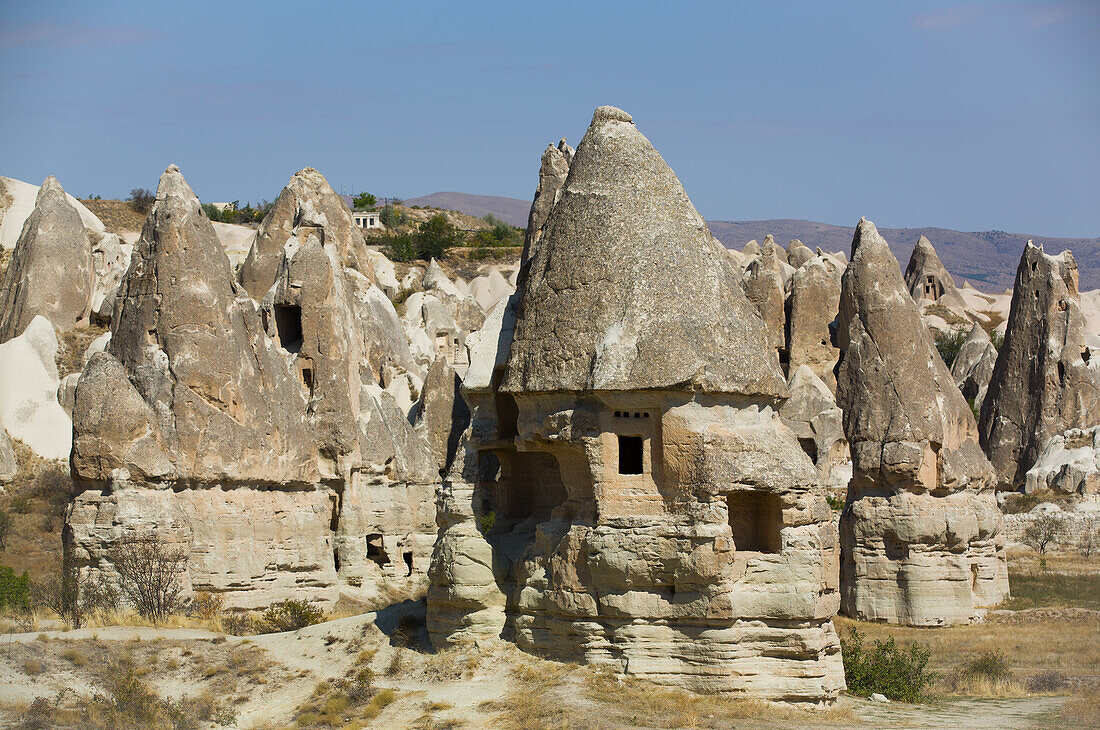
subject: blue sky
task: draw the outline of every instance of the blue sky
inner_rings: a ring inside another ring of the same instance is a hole
[[[1100,2],[803,2],[654,3],[234,2],[0,2],[0,174],[36,182],[53,173],[75,195],[123,196],[134,186],[153,188],[162,169],[175,161],[203,200],[274,198],[293,172],[309,164],[321,170],[337,190],[407,197],[443,190],[529,198],[535,189],[540,151],[563,135],[576,145],[598,104],[625,108],[681,178],[701,214],[712,219],[804,218],[851,226],[864,214],[883,227],[941,226],[969,230],[997,229],[1056,236],[1100,236]]]

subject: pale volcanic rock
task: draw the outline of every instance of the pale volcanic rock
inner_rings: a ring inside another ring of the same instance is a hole
[[[543,229],[555,204],[560,196],[561,190],[569,171],[569,165],[574,153],[563,138],[557,147],[548,145],[542,156],[538,183],[529,214],[522,255],[520,260],[521,266],[527,262],[533,254],[534,247],[543,235]]]
[[[362,236],[343,200],[331,188],[322,174],[308,166],[295,174],[280,194],[272,209],[260,224],[249,252],[239,271],[239,280],[252,298],[260,302],[275,281],[289,240],[303,217],[308,217],[335,235],[337,249],[337,257],[341,265],[356,269],[373,280],[373,273],[370,257]]]
[[[839,358],[839,349],[834,345],[831,328],[839,310],[842,269],[830,256],[818,254],[804,262],[791,278],[788,298],[787,347],[790,373],[795,373],[803,365],[807,366],[824,382],[831,392],[836,392],[836,378],[834,370]]]
[[[73,429],[70,417],[58,402],[57,393],[60,382],[55,362],[58,343],[52,324],[44,316],[36,316],[20,335],[0,344],[0,426],[12,439],[19,440],[42,458],[52,460],[67,459],[71,446]]]
[[[128,269],[133,249],[133,245],[121,243],[116,234],[106,234],[97,242],[92,244],[92,262],[94,273],[94,279],[90,302],[90,318],[94,324],[110,325],[118,289]]]
[[[974,620],[980,607],[996,604],[1009,593],[1001,516],[992,492],[993,470],[978,446],[975,419],[933,344],[887,244],[870,222],[861,219],[853,241],[851,261],[843,277],[837,333],[843,353],[838,374],[837,400],[844,412],[844,424],[853,460],[853,475],[840,525],[843,550],[841,611],[853,617],[922,626],[957,624]]]
[[[56,179],[50,176],[39,190],[33,211],[26,219],[6,271],[0,281],[0,343],[19,335],[36,316],[46,317],[57,331],[65,331],[87,322],[94,280],[91,244],[77,210],[68,202],[66,194]]]
[[[937,303],[961,315],[967,310],[966,304],[956,288],[952,277],[943,265],[930,241],[921,235],[912,252],[904,277],[908,289],[914,300],[923,305]]]
[[[18,465],[14,449],[8,437],[5,429],[0,426],[0,484],[11,481],[18,473]]]
[[[1100,366],[1085,341],[1084,320],[1079,302],[1077,265],[1070,251],[1053,256],[1029,243],[1023,252],[1016,276],[1005,336],[982,406],[979,427],[983,448],[995,466],[1001,484],[1013,487],[1021,486],[1044,444],[1053,436],[1072,428],[1090,428],[1100,421]]]
[[[1026,474],[1025,491],[1029,493],[1041,490],[1048,490],[1068,494],[1100,494],[1100,426],[1086,429],[1071,429],[1056,435],[1046,442],[1034,464]]]
[[[834,489],[846,489],[850,473],[850,455],[843,427],[843,413],[836,403],[832,392],[808,365],[800,365],[793,373],[788,384],[790,396],[780,409],[779,413],[784,422],[796,435],[801,446],[814,463],[822,483]]]
[[[447,472],[455,456],[461,435],[465,431],[470,419],[469,410],[459,391],[461,382],[445,358],[437,358],[432,364],[425,378],[420,401],[418,405],[415,423],[416,429],[424,435],[432,450],[438,472],[443,475]]]
[[[807,261],[814,257],[814,252],[806,246],[798,239],[791,239],[786,250],[788,263],[796,270],[802,266]]]
[[[33,213],[41,187],[15,179],[0,176],[0,247],[9,250],[14,248],[28,217]],[[94,242],[107,233],[104,224],[77,199],[66,193],[66,201],[78,212],[82,224],[90,240]]]
[[[471,410],[471,424],[439,495],[439,536],[432,562],[427,627],[436,647],[496,636],[512,637],[521,648],[699,691],[746,692],[774,699],[819,702],[833,699],[845,683],[832,618],[839,604],[837,537],[814,465],[775,410],[786,396],[786,386],[758,315],[744,295],[734,264],[708,232],[677,179],[625,112],[601,106],[579,147],[519,292],[490,311],[482,330],[467,339],[471,362],[462,389]]]
[[[785,323],[785,302],[786,298],[782,268],[776,252],[781,250],[771,241],[769,236],[757,257],[747,267],[741,283],[746,295],[765,323],[768,344],[775,353],[778,362],[786,362]]]
[[[979,324],[975,324],[956,355],[951,367],[951,374],[966,400],[980,411],[996,361],[998,353],[985,329]]]
[[[557,238],[556,257],[534,253],[504,386],[505,390],[544,391],[657,387],[690,383],[696,390],[708,392],[741,391],[782,394],[783,378],[771,355],[756,348],[742,352],[729,344],[763,336],[763,328],[741,291],[732,264],[689,201],[681,185],[659,154],[636,130],[627,113],[611,108],[600,108],[587,134],[589,146],[579,146],[543,238]],[[623,228],[611,229],[606,222],[613,219]],[[528,301],[541,303],[528,315]],[[699,292],[716,292],[715,296],[699,297]],[[587,261],[582,272],[573,263]],[[657,305],[656,291],[661,293],[662,306]]]

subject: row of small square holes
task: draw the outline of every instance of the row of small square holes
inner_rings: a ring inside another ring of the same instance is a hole
[[[615,411],[614,414],[615,417],[629,418],[631,416],[630,412]],[[640,412],[635,412],[633,415],[634,418],[649,418],[650,414],[647,412],[638,413]]]

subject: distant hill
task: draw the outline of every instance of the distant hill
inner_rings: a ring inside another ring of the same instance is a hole
[[[459,211],[479,218],[491,214],[509,224],[523,228],[526,227],[531,201],[497,196],[485,196],[468,194],[457,192],[439,192],[403,201],[406,206],[419,205]]]
[[[1012,286],[1022,250],[1029,238],[1053,254],[1068,248],[1072,251],[1079,267],[1081,290],[1100,289],[1100,238],[1056,238],[1037,235],[1007,233],[1002,231],[962,232],[949,229],[927,227],[900,229],[880,228],[904,269],[914,246],[921,235],[928,237],[958,285],[965,279],[978,289],[999,293]],[[843,251],[849,255],[854,226],[848,227],[795,219],[774,219],[754,221],[707,221],[712,232],[726,247],[740,249],[751,239],[762,241],[769,232],[784,248],[792,238],[798,238],[811,248],[819,247],[826,251]],[[406,205],[426,205],[459,211],[479,217],[489,213],[513,225],[525,227],[531,201],[504,197],[471,195],[457,192],[442,192],[406,200]]]

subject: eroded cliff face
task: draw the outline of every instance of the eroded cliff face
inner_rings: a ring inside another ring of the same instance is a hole
[[[840,527],[843,552],[841,611],[853,617],[923,626],[964,623],[976,618],[976,608],[996,604],[1009,593],[1000,514],[993,495],[993,468],[980,450],[975,418],[938,354],[887,245],[871,223],[861,219],[853,241],[852,260],[844,274],[838,328],[842,356],[838,376],[837,400],[844,412],[844,422],[853,460],[853,474]]]
[[[75,390],[72,470],[82,489],[70,506],[66,531],[69,555],[87,570],[111,575],[110,550],[124,536],[152,534],[184,547],[190,556],[186,578],[189,587],[223,593],[229,606],[256,607],[291,597],[331,602],[343,595],[367,601],[422,594],[435,530],[431,496],[439,477],[427,439],[415,432],[405,412],[382,386],[414,366],[407,349],[385,348],[398,318],[375,300],[370,281],[344,264],[357,245],[342,238],[357,231],[324,213],[326,201],[335,195],[316,171],[299,172],[281,197],[282,209],[297,211],[288,225],[264,222],[286,234],[277,268],[260,310],[233,277],[229,263],[197,199],[174,165],[165,172],[121,292],[108,350],[92,356]]]
[[[982,446],[994,465],[1003,488],[1023,488],[1027,475],[1049,439],[1069,429],[1094,427],[1100,420],[1100,362],[1093,360],[1084,335],[1084,320],[1080,306],[1077,267],[1070,251],[1053,256],[1029,243],[1022,255],[1016,276],[1005,338],[997,358],[982,405],[979,426]]]
[[[815,702],[831,699],[844,687],[839,645],[831,620],[838,607],[838,541],[815,467],[775,410],[787,394],[775,351],[727,256],[713,240],[673,174],[621,109],[598,109],[543,229],[521,291],[491,310],[481,331],[467,338],[471,362],[462,386],[472,419],[441,490],[428,605],[428,629],[436,646],[500,635],[533,652],[605,665],[659,682],[705,691],[750,692],[764,697]],[[693,298],[680,296],[685,283],[692,282]]]

